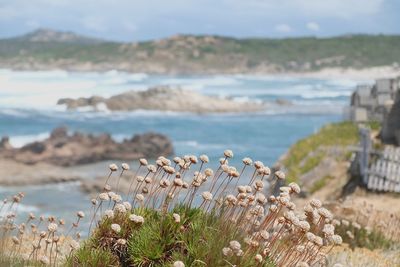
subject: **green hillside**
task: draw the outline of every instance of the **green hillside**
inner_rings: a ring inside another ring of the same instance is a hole
[[[41,30],[21,37],[0,40],[0,67],[23,68],[49,68],[53,67],[77,69],[83,68],[104,69],[112,68],[126,70],[158,72],[210,72],[214,71],[229,72],[264,70],[273,72],[288,71],[309,71],[322,69],[328,67],[346,67],[363,68],[375,66],[391,65],[400,62],[400,36],[371,35],[358,35],[323,38],[306,37],[302,38],[274,39],[238,39],[213,36],[195,36],[183,35],[155,41],[132,43],[123,43],[104,41],[83,37],[69,33],[65,34],[47,30]]]

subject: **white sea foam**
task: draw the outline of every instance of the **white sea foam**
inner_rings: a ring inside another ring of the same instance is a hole
[[[43,133],[28,135],[19,135],[11,136],[10,139],[10,144],[14,147],[18,148],[23,146],[29,143],[36,141],[40,141],[45,139],[49,137],[50,133],[48,132],[41,132]]]

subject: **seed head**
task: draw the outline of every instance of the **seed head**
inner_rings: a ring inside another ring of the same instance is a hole
[[[76,240],[72,240],[70,243],[70,248],[73,250],[78,250],[80,247],[79,241],[78,243]]]
[[[50,261],[49,260],[46,256],[42,256],[39,261],[44,265],[49,265]]]
[[[112,210],[107,210],[104,212],[104,216],[109,219],[115,218],[114,217],[114,211]]]
[[[181,261],[176,261],[173,263],[173,267],[185,267],[185,264]]]
[[[79,218],[84,218],[85,216],[84,212],[83,211],[79,211],[78,210],[77,215]]]
[[[180,215],[176,213],[173,213],[173,216],[175,223],[180,223],[181,219]]]
[[[50,223],[47,228],[50,233],[52,233],[56,232],[58,227],[57,224],[53,223]]]
[[[130,168],[129,164],[125,163],[122,163],[121,166],[124,171],[131,169]]]
[[[264,164],[260,161],[256,161],[254,162],[254,166],[256,169],[260,169],[264,167]]]
[[[209,159],[207,155],[202,155],[199,157],[202,162],[204,163],[208,163],[209,161]]]
[[[140,225],[144,223],[144,218],[142,216],[134,215],[136,214],[131,214],[129,217],[130,220],[136,224],[139,224]]]
[[[235,240],[231,240],[233,241],[230,241],[229,246],[235,253],[238,252],[241,248],[241,246],[239,242]]]
[[[116,232],[114,233],[119,233],[121,230],[121,228],[119,224],[111,224],[111,227],[112,231]]]
[[[311,199],[310,201],[310,205],[315,208],[320,208],[322,205],[321,201],[320,201],[317,199]]]
[[[119,245],[123,246],[126,245],[127,241],[126,240],[121,238],[122,239],[118,239],[116,243]]]
[[[233,153],[232,150],[225,150],[224,152],[224,156],[227,158],[232,158],[233,157]]]
[[[148,163],[146,159],[142,158],[139,160],[139,161],[141,165],[146,166],[148,165]]]
[[[252,159],[247,157],[243,158],[242,162],[246,165],[250,166],[252,163]]]
[[[114,208],[115,212],[122,214],[126,213],[127,212],[126,207],[122,204],[116,204]]]
[[[204,200],[207,201],[211,201],[213,197],[213,196],[210,192],[206,191],[201,194]]]
[[[328,219],[332,219],[332,213],[330,211],[325,208],[319,208],[318,210],[318,214],[322,217]]]
[[[285,173],[281,171],[277,171],[274,173],[276,177],[280,180],[284,180],[285,178]]]
[[[109,167],[110,171],[113,172],[117,171],[118,170],[118,166],[115,164],[110,164]]]
[[[130,211],[132,208],[131,204],[128,202],[126,201],[122,203],[125,207],[127,211]]]
[[[222,250],[223,255],[227,257],[231,257],[233,254],[233,253],[232,249],[228,247],[224,247]]]
[[[135,196],[136,200],[138,200],[139,202],[143,202],[144,201],[144,197],[143,194],[138,194]]]
[[[109,199],[109,195],[106,193],[100,193],[99,195],[99,199],[102,201],[108,201]]]
[[[154,173],[156,172],[157,168],[153,165],[147,165],[147,168],[149,172]]]
[[[293,182],[288,184],[290,185],[289,186],[291,190],[290,193],[294,193],[299,194],[301,191],[300,187],[297,183]]]

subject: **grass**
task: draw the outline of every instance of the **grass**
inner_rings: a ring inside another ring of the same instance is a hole
[[[171,266],[175,261],[182,260],[186,266],[221,266],[225,265],[221,252],[224,247],[232,240],[243,241],[244,234],[237,231],[233,224],[226,224],[214,215],[206,213],[200,209],[179,206],[166,214],[162,214],[154,210],[148,209],[134,209],[132,213],[144,216],[145,224],[139,226],[131,222],[127,214],[120,214],[112,220],[108,219],[102,221],[93,234],[89,241],[76,253],[68,259],[68,265],[75,265],[82,266],[91,255],[92,251],[100,251],[107,256],[103,262],[111,262],[115,260],[111,255],[117,255],[122,266]],[[127,240],[128,246],[123,251],[106,241],[110,238]],[[253,266],[255,253],[251,253],[246,256],[247,260],[241,260],[241,266]],[[119,223],[123,230],[118,235],[110,230],[111,223]],[[180,214],[181,220],[178,224],[173,217],[173,213]]]
[[[345,121],[343,122],[329,124],[321,128],[318,132],[300,140],[291,147],[282,163],[287,170],[288,176],[288,182],[292,181],[297,182],[297,178],[303,175],[319,165],[326,156],[326,149],[330,147],[341,148],[346,148],[347,146],[356,145],[359,140],[358,126],[354,123]],[[376,122],[371,122],[365,125],[373,130],[376,130],[380,128],[380,124]],[[349,158],[351,154],[351,151],[347,151],[342,156],[338,155],[337,160],[344,160]],[[317,183],[315,188],[321,188]],[[319,182],[324,184],[324,181]]]
[[[336,227],[336,231],[342,236],[344,242],[350,245],[350,247],[354,249],[355,247],[366,248],[371,250],[380,249],[388,249],[395,245],[395,242],[388,239],[384,236],[384,234],[377,229],[368,229],[364,227],[361,227],[357,224],[351,223],[348,225],[342,224]]]
[[[316,192],[326,186],[326,185],[329,181],[333,179],[333,177],[328,175],[327,175],[322,178],[318,180],[314,183],[310,189],[310,193],[312,194]]]
[[[287,170],[288,174],[288,181],[296,181],[296,177],[299,177],[312,169],[319,164],[324,157],[324,152],[319,150],[324,147],[331,146],[347,146],[356,144],[358,140],[358,129],[356,125],[350,122],[341,122],[327,125],[322,128],[316,133],[298,141],[289,150],[286,157],[283,162],[283,164]]]

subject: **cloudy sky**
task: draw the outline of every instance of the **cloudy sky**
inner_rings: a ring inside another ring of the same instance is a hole
[[[355,33],[386,34],[400,34],[400,0],[0,0],[0,37],[8,37],[22,34],[40,28],[49,28],[58,30],[71,31],[87,35],[114,40],[133,41],[155,39],[178,34],[213,34],[238,37],[265,37],[330,36]]]

